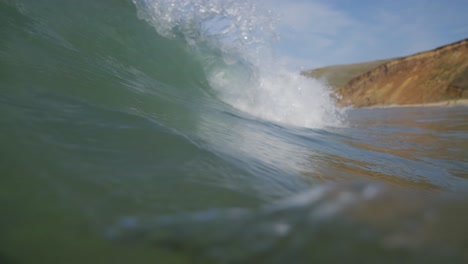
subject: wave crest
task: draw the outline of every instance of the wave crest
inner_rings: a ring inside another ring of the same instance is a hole
[[[202,63],[208,81],[217,96],[226,103],[253,116],[275,122],[304,127],[315,128],[340,125],[342,112],[336,108],[330,91],[327,86],[316,80],[309,79],[289,70],[275,59],[272,51],[271,44],[276,37],[275,23],[278,23],[271,11],[263,9],[248,1],[190,0],[179,1],[169,0],[162,1],[150,0],[133,0],[138,10],[138,16],[152,25],[160,35],[169,38],[176,38],[184,41],[188,47]]]

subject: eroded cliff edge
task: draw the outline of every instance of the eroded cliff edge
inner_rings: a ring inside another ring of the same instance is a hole
[[[340,96],[339,105],[352,105],[356,107],[420,104],[425,104],[450,100],[468,99],[468,39],[467,39],[428,51],[409,56],[386,61],[370,71],[353,78],[337,91]]]

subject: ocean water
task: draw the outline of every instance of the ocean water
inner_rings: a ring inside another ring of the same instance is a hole
[[[281,20],[252,1],[182,0],[104,0],[100,1],[76,0],[0,0],[0,263],[467,263],[468,256],[468,112],[466,107],[367,109],[337,109],[326,83],[303,77],[277,62],[271,44],[278,37],[274,27]]]

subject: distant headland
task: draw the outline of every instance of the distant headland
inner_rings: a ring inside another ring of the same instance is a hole
[[[367,107],[385,107],[407,105],[445,105],[468,104],[468,38],[460,41],[431,50],[404,57],[355,64],[331,66],[300,72],[306,76],[322,79],[329,83],[337,94],[338,99],[337,103],[342,106]]]

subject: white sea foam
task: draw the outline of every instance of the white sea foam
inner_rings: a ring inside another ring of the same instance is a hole
[[[275,25],[277,21],[270,11],[258,7],[250,1],[238,0],[133,0],[138,10],[138,16],[153,25],[160,35],[170,38],[182,38],[202,62],[208,80],[216,95],[226,103],[253,116],[279,123],[283,123],[296,126],[315,128],[340,125],[340,112],[335,106],[328,87],[319,81],[302,76],[296,72],[292,72],[277,62],[272,54],[271,44],[276,38]]]

